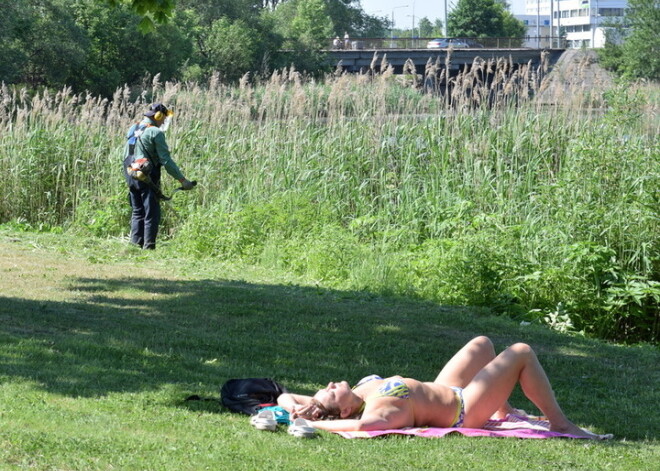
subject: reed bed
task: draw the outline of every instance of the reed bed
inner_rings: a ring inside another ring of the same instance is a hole
[[[34,93],[2,86],[0,97],[0,178],[3,190],[0,222],[117,237],[127,232],[128,208],[121,169],[125,131],[150,102],[163,101],[173,106],[177,117],[167,136],[175,158],[190,178],[200,181],[199,189],[166,203],[164,229],[170,248],[199,257],[216,257],[277,266],[331,286],[419,297],[445,303],[485,305],[527,321],[544,321],[559,329],[583,331],[613,339],[657,341],[659,331],[660,273],[658,198],[660,183],[656,84],[580,96],[577,90],[565,89],[564,106],[550,106],[538,99],[548,78],[545,68],[515,67],[505,61],[481,61],[448,80],[439,64],[427,64],[427,74],[395,76],[386,62],[362,75],[330,74],[323,80],[309,78],[293,69],[274,72],[267,80],[251,80],[247,76],[233,87],[212,79],[208,84],[160,83],[157,76],[137,97],[128,89],[118,90],[111,100],[64,91]]]

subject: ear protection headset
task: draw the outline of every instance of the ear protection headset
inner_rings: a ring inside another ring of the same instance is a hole
[[[154,120],[159,121],[165,118],[166,117],[171,117],[174,113],[170,110],[167,109],[164,105],[160,104],[156,107],[156,112],[153,117]]]

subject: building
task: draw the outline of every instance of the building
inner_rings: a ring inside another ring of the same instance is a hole
[[[519,20],[523,22],[527,28],[527,31],[523,47],[538,48],[547,48],[552,47],[552,41],[551,18],[549,13],[544,15],[529,14],[521,15],[513,15]]]
[[[609,25],[623,19],[627,5],[627,0],[526,0],[525,10],[527,15],[547,15],[551,17],[552,36],[556,38],[562,37],[564,46],[570,48],[599,48],[605,46],[605,33]]]

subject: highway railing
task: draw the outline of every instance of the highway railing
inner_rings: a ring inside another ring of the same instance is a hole
[[[428,43],[436,39],[440,39],[439,48],[477,48],[503,49],[522,48],[558,48],[563,49],[566,45],[565,38],[546,36],[528,36],[521,38],[358,38],[338,41],[331,39],[327,40],[328,49],[333,50],[391,49],[418,49],[435,48]]]

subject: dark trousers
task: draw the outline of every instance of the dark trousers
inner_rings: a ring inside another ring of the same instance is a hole
[[[159,200],[154,190],[148,185],[126,175],[126,179],[129,189],[129,199],[132,209],[130,242],[146,249],[155,249],[161,214]],[[160,168],[152,169],[151,178],[155,185],[159,185],[160,175]]]

